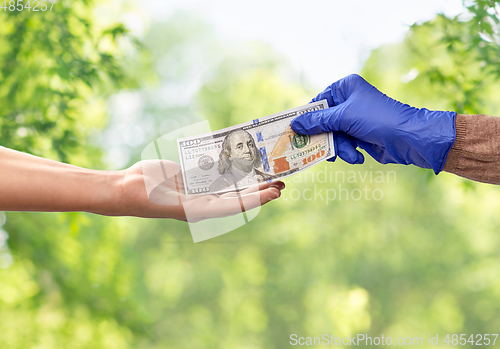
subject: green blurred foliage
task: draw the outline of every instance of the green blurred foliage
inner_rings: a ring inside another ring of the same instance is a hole
[[[463,180],[444,172],[431,181],[432,172],[410,167],[378,164],[368,158],[364,166],[352,166],[342,162],[324,163],[286,180],[287,186],[282,198],[262,208],[257,218],[231,233],[193,245],[186,222],[104,217],[82,214],[9,213],[3,227],[10,238],[0,251],[0,348],[288,348],[290,335],[319,336],[325,333],[341,336],[365,332],[371,336],[423,336],[425,344],[428,334],[465,333],[496,333],[500,325],[500,283],[497,271],[500,265],[500,190],[495,186],[479,184],[464,188]],[[261,43],[222,43],[214,39],[214,32],[198,18],[182,13],[164,23],[154,24],[143,41],[149,53],[140,52],[123,64],[135,74],[133,81],[144,75],[147,81],[136,92],[144,98],[145,112],[137,122],[150,124],[168,130],[176,120],[178,127],[206,117],[213,130],[303,104],[317,93],[302,86],[283,58]],[[420,107],[456,109],[463,112],[498,113],[498,72],[494,53],[498,48],[492,1],[476,1],[468,18],[437,17],[434,21],[413,26],[403,43],[374,50],[362,75],[388,95]],[[79,162],[98,163],[101,155],[88,144],[92,136],[78,133],[77,121],[101,128],[100,120],[88,120],[86,116],[65,123],[66,114],[58,110],[61,125],[80,137],[74,147],[81,147]],[[32,125],[35,136],[20,137],[15,126],[3,144],[39,154],[38,138],[57,139],[57,133],[44,133]],[[107,78],[130,90],[130,86],[110,77],[107,66],[95,63],[100,76],[109,76],[89,87],[74,87],[78,100],[106,98],[110,92],[102,87]],[[171,105],[161,100],[167,95],[156,91],[166,86],[183,88],[191,78],[200,82],[193,99]],[[8,110],[23,107],[21,102],[4,109],[0,123],[16,117]],[[35,96],[18,91],[20,100],[35,101]],[[36,84],[36,74],[21,81],[24,85]],[[48,101],[38,99],[40,114]],[[146,144],[159,134],[152,132],[146,136]],[[201,74],[196,68],[204,62],[206,70]],[[48,100],[59,95],[44,91]],[[83,77],[74,85],[86,86]],[[110,55],[119,59],[119,49]],[[102,102],[98,109],[104,117]],[[42,76],[50,71],[39,69]]]
[[[106,122],[106,115],[103,106],[107,92],[116,87],[125,85],[125,75],[117,59],[119,55],[117,41],[127,36],[123,25],[110,23],[109,27],[101,28],[93,19],[94,5],[92,1],[58,1],[50,11],[36,13],[28,10],[18,11],[0,11],[0,95],[0,144],[23,151],[68,162],[72,156],[76,162],[78,148],[85,147],[86,152],[90,150],[91,146],[86,137],[93,127],[102,128]]]
[[[199,91],[197,101],[198,109],[205,119],[209,120],[212,129],[219,129],[244,122],[252,119],[253,115],[270,115],[276,113],[276,111],[290,109],[299,105],[306,104],[310,99],[304,88],[298,84],[299,76],[292,73],[286,61],[265,44],[254,42],[245,44],[233,45],[231,51],[224,56],[224,60],[220,62],[214,74],[207,79]]]
[[[102,151],[96,144],[97,135],[107,122],[106,98],[119,88],[135,86],[122,67],[127,47],[134,47],[136,40],[129,36],[123,25],[110,19],[100,24],[94,17],[95,3],[91,1],[57,1],[51,11],[34,13],[29,11],[0,11],[0,144],[6,147],[82,166],[97,168],[102,167],[101,160]],[[144,326],[135,321],[144,318],[138,307],[127,308],[138,314],[133,314],[121,308],[123,297],[128,291],[123,285],[123,280],[132,270],[111,257],[117,243],[112,232],[119,229],[112,221],[78,213],[60,214],[9,213],[5,223],[5,214],[1,213],[0,226],[0,348],[63,347],[126,347],[133,336],[130,329],[142,330]],[[121,327],[120,322],[128,322],[129,327]],[[106,243],[106,230],[112,235]],[[121,273],[114,273],[115,268],[121,269]]]
[[[433,21],[414,25],[402,44],[384,46],[375,50],[367,61],[362,74],[369,81],[375,84],[382,91],[391,91],[393,97],[420,107],[455,110],[459,113],[500,115],[500,102],[497,97],[500,92],[500,31],[497,1],[478,1],[468,7],[469,13],[451,19],[439,14]]]

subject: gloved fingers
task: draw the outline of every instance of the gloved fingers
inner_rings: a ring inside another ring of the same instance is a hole
[[[296,133],[304,135],[311,135],[333,131],[343,131],[339,129],[340,113],[337,106],[323,110],[308,112],[300,115],[291,121],[291,127]]]
[[[364,163],[364,158],[363,154],[356,149],[357,145],[354,139],[348,135],[339,131],[335,136],[337,141],[336,144],[337,148],[336,152],[341,159],[351,164],[360,164]]]
[[[339,155],[342,159],[347,162],[354,165],[355,164],[363,164],[365,159],[363,154],[356,150],[356,154],[357,158],[356,160],[351,162],[351,159],[355,156],[349,156],[349,159],[347,159],[347,155],[345,158],[342,158],[343,157]],[[337,158],[337,155],[326,160],[329,162],[335,162]]]
[[[378,162],[384,164],[389,162],[385,161],[384,160],[384,156],[387,156],[387,152],[386,149],[383,145],[373,144],[359,140],[355,140],[359,148],[363,149],[374,159]]]
[[[363,164],[365,160],[364,156],[361,152],[357,151],[358,155],[358,159],[356,163],[357,164]]]
[[[336,155],[326,160],[329,162],[335,162],[338,156],[343,160],[351,164],[360,164],[364,163],[364,158],[363,154],[356,149],[357,147],[356,141],[353,138],[346,134],[341,132],[334,132],[335,151]]]

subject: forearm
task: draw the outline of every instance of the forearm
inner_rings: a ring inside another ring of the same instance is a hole
[[[119,200],[120,182],[120,172],[98,171],[85,169],[42,158],[0,147],[0,210],[7,211],[44,211],[49,212],[82,211],[106,214],[111,214],[116,201]]]
[[[446,163],[443,170],[476,181],[494,184],[500,184],[500,117],[494,117],[482,115],[462,115],[458,114],[456,120],[456,139],[454,144],[448,155]]]

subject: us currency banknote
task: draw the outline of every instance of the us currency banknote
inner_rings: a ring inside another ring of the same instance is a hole
[[[309,136],[296,134],[291,128],[291,121],[297,116],[306,112],[329,108],[326,100],[316,102],[213,132],[192,137],[177,139],[178,148],[186,194],[217,193],[243,189],[257,183],[274,181],[294,174],[333,156],[334,152],[334,144],[332,132]]]

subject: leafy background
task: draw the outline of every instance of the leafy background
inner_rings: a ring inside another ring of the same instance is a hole
[[[373,336],[409,337],[453,333],[496,333],[500,327],[500,217],[500,188],[468,181],[445,173],[438,175],[414,167],[382,166],[368,159],[365,165],[356,167],[340,162],[319,165],[299,177],[289,178],[282,198],[264,207],[257,218],[234,232],[194,245],[185,222],[105,217],[81,213],[0,213],[0,348],[287,348],[290,334],[305,336],[364,334]],[[52,12],[36,17],[27,12],[0,12],[0,145],[86,167],[105,169],[121,168],[138,161],[144,144],[171,130],[205,118],[216,129],[303,104],[323,87],[309,86],[281,55],[262,42],[222,42],[200,15],[187,11],[177,13],[167,22],[152,23],[142,40],[133,37],[117,19],[95,16],[96,1],[59,1]],[[361,74],[386,94],[418,107],[456,110],[462,113],[500,115],[500,74],[499,1],[466,1],[463,16],[451,18],[439,14],[434,20],[414,25],[400,44],[382,46],[372,52]],[[384,193],[381,201],[343,198],[331,201],[292,199],[305,189],[322,190],[340,187],[350,190],[379,189]],[[375,176],[378,171],[395,171],[395,181],[347,180],[353,171]],[[317,180],[320,172],[345,174],[347,179],[324,183]],[[117,14],[129,5],[116,2]]]

